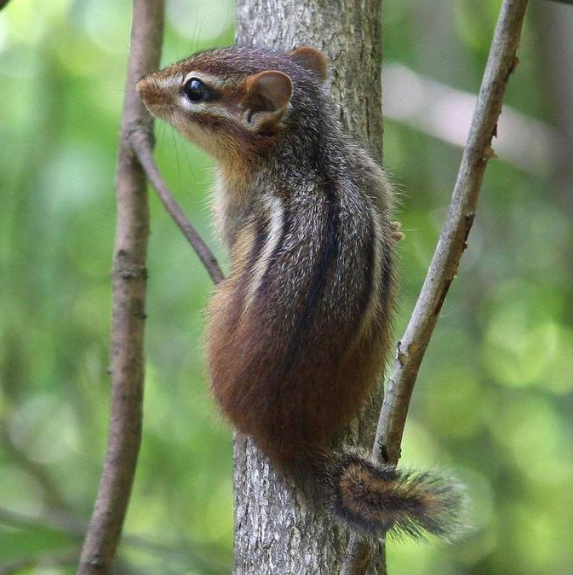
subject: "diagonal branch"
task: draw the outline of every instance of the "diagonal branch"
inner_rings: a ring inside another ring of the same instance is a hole
[[[172,195],[164,181],[155,162],[153,155],[151,132],[138,123],[132,130],[129,140],[132,150],[136,155],[149,181],[153,186],[162,203],[167,211],[197,254],[215,284],[217,284],[224,279],[223,273],[215,257],[198,232],[185,215],[178,203]]]
[[[28,555],[4,563],[0,565],[0,575],[16,575],[23,572],[28,572],[35,567],[62,567],[76,562],[78,553],[76,549],[63,551],[51,551],[33,552]]]
[[[107,449],[96,503],[84,544],[78,570],[79,575],[106,575],[110,573],[119,541],[132,488],[141,438],[144,367],[143,349],[146,287],[146,259],[149,230],[149,216],[145,174],[129,148],[130,127],[148,120],[148,114],[132,87],[144,73],[159,66],[163,36],[164,0],[134,0],[131,43],[122,122],[116,184],[117,218],[113,276],[112,379],[111,411]]]
[[[467,239],[473,223],[483,176],[489,159],[496,157],[490,144],[495,134],[505,92],[509,79],[517,64],[516,50],[519,44],[527,0],[504,0],[494,35],[488,60],[447,217],[441,232],[441,236],[413,313],[404,335],[398,344],[396,356],[387,385],[372,454],[373,460],[396,465],[400,457],[400,447],[411,397],[421,363],[449,288],[457,273],[460,260],[467,245]],[[341,575],[358,575],[364,573],[369,563],[370,555],[368,544],[356,537],[352,537]]]
[[[133,534],[125,533],[122,537],[122,546],[128,546],[151,555],[155,555],[165,561],[171,559],[179,561],[183,559],[190,565],[216,575],[222,575],[226,572],[224,562],[219,557],[215,558],[214,553],[209,547],[192,541],[186,541],[182,548],[180,540],[178,546],[163,543]],[[41,517],[37,517],[23,513],[0,507],[0,524],[12,527],[39,528],[64,533],[73,538],[82,540],[85,536],[89,524],[69,514],[58,512],[49,512]],[[75,553],[76,560],[79,553]],[[1,568],[0,564],[0,575],[2,575]]]

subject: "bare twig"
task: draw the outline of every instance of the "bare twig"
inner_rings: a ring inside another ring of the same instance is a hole
[[[400,457],[400,447],[411,396],[422,360],[449,288],[456,274],[473,222],[483,176],[489,159],[495,156],[490,144],[495,134],[507,83],[518,62],[516,54],[527,4],[527,0],[504,0],[494,35],[487,64],[448,213],[442,232],[421,292],[404,335],[398,344],[397,353],[387,385],[372,454],[373,460],[396,465]],[[363,559],[368,553],[368,544],[353,535],[347,556],[340,575],[362,575],[370,562]]]
[[[15,443],[9,431],[9,427],[12,417],[10,413],[12,406],[12,397],[5,393],[4,409],[5,413],[0,420],[0,444],[7,455],[13,458],[17,462],[18,466],[28,472],[36,480],[40,487],[45,501],[48,506],[66,511],[70,511],[70,506],[60,491],[59,487],[42,464],[30,458],[24,449]]]
[[[87,523],[84,524],[67,514],[56,512],[49,512],[41,518],[9,509],[0,507],[0,524],[16,527],[25,528],[41,528],[64,533],[74,537],[83,537],[87,530]]]
[[[0,565],[0,575],[14,575],[24,571],[29,572],[30,569],[36,566],[48,567],[49,566],[61,566],[75,563],[78,557],[79,549],[67,551],[58,551],[34,553],[30,555],[13,560]]]
[[[396,464],[400,456],[400,445],[411,394],[421,362],[448,290],[456,274],[473,222],[481,184],[488,160],[495,157],[491,144],[497,125],[505,92],[510,76],[518,64],[516,54],[527,4],[527,0],[504,0],[494,36],[476,107],[453,194],[448,215],[442,230],[440,239],[411,319],[405,333],[398,346],[398,351],[389,380],[377,434],[377,443],[373,452],[374,457]]]
[[[215,558],[214,550],[205,545],[201,545],[191,541],[185,541],[184,545],[176,546],[163,543],[132,534],[127,533],[122,536],[122,546],[127,546],[164,559],[172,558],[179,561],[184,560],[191,565],[206,570],[211,573],[222,575],[228,571],[225,562],[219,557]],[[0,524],[23,528],[39,528],[64,533],[72,538],[80,540],[84,538],[88,528],[88,523],[80,520],[66,513],[57,512],[49,512],[40,517],[32,516],[28,514],[0,507]]]
[[[69,512],[70,506],[57,484],[47,470],[45,466],[30,457],[24,447],[16,442],[10,430],[15,418],[14,413],[19,399],[19,395],[26,387],[25,382],[26,378],[21,366],[24,360],[21,356],[21,343],[19,337],[7,330],[4,336],[5,351],[2,363],[0,367],[0,393],[3,399],[2,412],[0,419],[0,445],[7,456],[13,458],[21,468],[33,476],[41,488],[43,497],[47,506]]]
[[[197,254],[215,284],[217,284],[224,279],[223,273],[215,257],[196,229],[187,218],[178,203],[170,192],[161,175],[153,157],[152,142],[149,131],[138,125],[133,131],[130,137],[130,144],[144,170],[147,177],[155,189],[166,210],[171,216]]]
[[[131,45],[125,95],[116,183],[117,193],[117,223],[113,278],[114,293],[112,339],[112,387],[111,414],[107,450],[96,503],[83,548],[78,575],[109,575],[119,541],[133,483],[141,437],[144,366],[143,362],[143,348],[146,286],[146,260],[149,220],[145,174],[129,149],[128,137],[134,126],[146,121],[148,115],[133,88],[137,80],[149,70],[158,68],[163,36],[164,0],[134,0]]]

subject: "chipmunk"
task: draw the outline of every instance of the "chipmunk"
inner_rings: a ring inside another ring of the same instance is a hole
[[[330,513],[350,528],[370,536],[382,536],[389,530],[418,537],[426,532],[453,539],[459,527],[459,513],[463,497],[458,485],[431,473],[417,473],[373,463],[356,454],[339,451],[333,445],[333,437],[355,417],[381,377],[391,344],[391,327],[396,287],[393,247],[401,234],[392,221],[392,188],[384,171],[343,129],[326,86],[327,59],[319,50],[304,46],[283,54],[260,48],[232,47],[202,52],[144,77],[135,87],[151,114],[164,120],[215,158],[218,167],[214,207],[218,230],[231,255],[232,268],[228,277],[218,285],[210,305],[207,337],[208,361],[214,395],[223,413],[238,431],[251,437],[276,468],[317,497]]]

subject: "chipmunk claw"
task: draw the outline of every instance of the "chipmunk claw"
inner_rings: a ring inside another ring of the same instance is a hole
[[[405,238],[405,234],[401,230],[401,222],[397,221],[390,222],[390,237],[393,243],[397,243]]]

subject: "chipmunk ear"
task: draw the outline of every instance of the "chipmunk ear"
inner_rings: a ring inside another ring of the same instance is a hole
[[[270,70],[250,76],[246,82],[246,96],[243,103],[247,110],[246,119],[247,124],[258,128],[263,126],[267,129],[271,128],[277,124],[284,114],[292,93],[292,83],[290,77],[280,71]]]
[[[326,56],[319,50],[315,48],[307,46],[301,46],[291,51],[286,53],[286,56],[302,67],[316,75],[322,83],[326,80],[328,72],[328,62]]]

